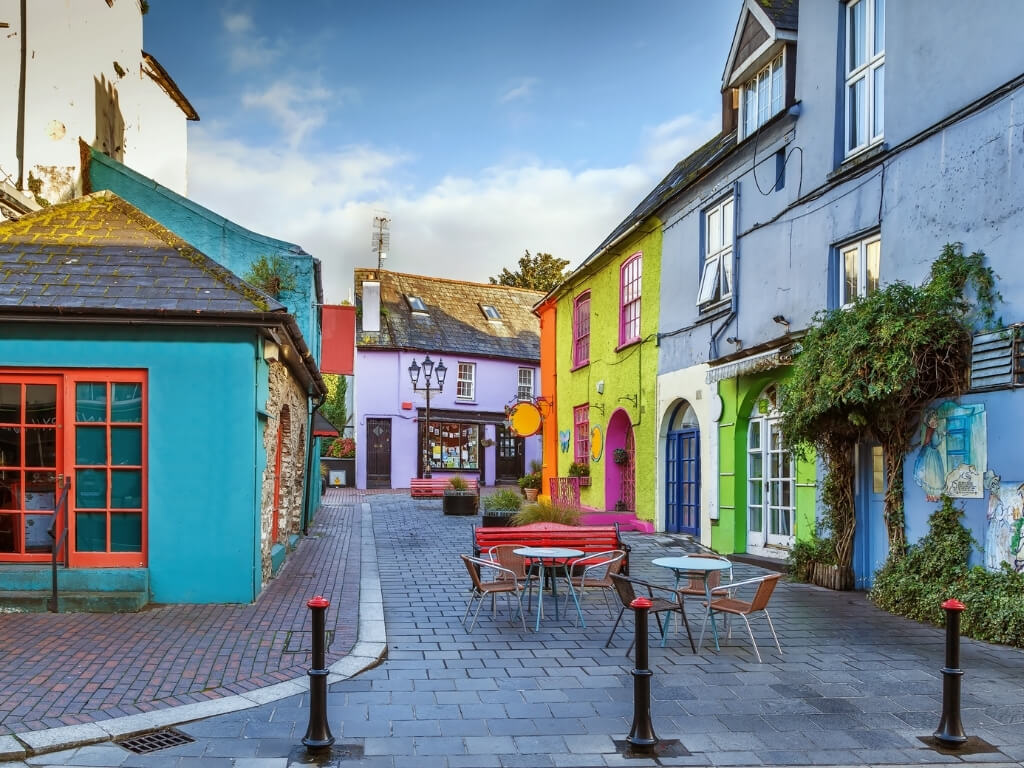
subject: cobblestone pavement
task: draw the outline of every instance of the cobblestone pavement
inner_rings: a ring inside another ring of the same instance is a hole
[[[73,725],[210,700],[304,676],[309,665],[309,612],[305,602],[316,593],[332,599],[330,660],[344,656],[353,645],[358,612],[359,524],[353,525],[355,494],[331,489],[309,537],[304,536],[277,576],[253,605],[157,605],[135,614],[3,614],[0,624],[0,734]]]
[[[651,647],[654,728],[661,739],[678,739],[683,750],[657,760],[624,758],[616,742],[628,733],[633,711],[631,664],[624,654],[631,639],[632,621],[619,631],[611,648],[603,648],[612,622],[600,596],[589,596],[585,605],[586,628],[545,615],[539,633],[525,632],[502,612],[493,620],[486,608],[472,634],[460,624],[469,580],[456,554],[469,551],[475,518],[445,518],[438,500],[414,501],[403,495],[370,496],[388,632],[389,658],[379,666],[330,688],[328,717],[337,744],[314,764],[398,768],[521,766],[716,765],[1019,765],[1024,756],[1024,654],[1019,650],[963,640],[963,721],[968,734],[993,744],[995,751],[957,756],[941,755],[918,740],[934,731],[939,720],[944,631],[878,612],[861,593],[838,593],[806,585],[781,583],[769,606],[784,650],[780,657],[766,634],[755,629],[764,663],[757,664],[742,628],[716,652],[707,639],[700,655],[692,654],[684,636],[673,630],[667,648]],[[125,768],[187,768],[194,765],[245,768],[278,768],[311,763],[299,745],[309,720],[306,695],[181,726],[196,742],[138,757],[111,743],[28,759],[30,765],[107,765]],[[671,537],[630,534],[632,574],[667,584],[669,575],[649,564],[651,559],[687,549]],[[736,580],[760,573],[754,566],[737,565]],[[697,618],[700,604],[693,601],[690,618]]]

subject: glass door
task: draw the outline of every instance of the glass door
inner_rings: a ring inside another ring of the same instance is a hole
[[[32,562],[49,560],[52,541],[49,531],[53,527],[58,491],[58,482],[63,475],[59,446],[59,431],[63,424],[62,404],[59,396],[62,380],[60,376],[24,375],[0,375],[0,562]]]

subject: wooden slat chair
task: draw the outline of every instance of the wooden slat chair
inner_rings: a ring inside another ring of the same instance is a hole
[[[734,583],[724,587],[720,587],[713,591],[710,608],[702,624],[699,645],[703,638],[708,616],[712,611],[734,616],[740,616],[745,621],[758,662],[762,662],[750,624],[750,618],[759,618],[755,614],[762,614],[767,621],[780,656],[782,651],[770,617],[767,611],[767,605],[782,575],[775,573]],[[750,601],[741,600],[734,597],[737,589],[757,585],[757,589]],[[727,636],[731,636],[731,627],[729,627]]]
[[[686,584],[677,588],[677,591],[684,595],[694,596],[705,598],[707,594],[704,581],[706,578],[708,589],[713,590],[721,586],[721,577],[722,571],[709,571],[703,574],[690,574]],[[732,578],[731,561],[720,555],[709,553],[686,554],[687,557],[714,559],[730,562],[729,574],[730,582]]]
[[[527,631],[522,604],[522,592],[525,585],[517,579],[514,573],[508,569],[502,567],[488,559],[472,557],[467,555],[460,555],[465,564],[471,578],[472,588],[466,611],[462,620],[464,626],[473,602],[477,600],[477,607],[468,631],[472,632],[484,599],[488,596],[495,597],[499,594],[505,594],[511,619],[513,623],[511,597],[514,596],[518,605],[518,612],[522,622],[524,631]]]

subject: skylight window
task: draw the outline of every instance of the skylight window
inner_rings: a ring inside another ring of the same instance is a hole
[[[427,307],[421,298],[417,296],[406,295],[406,299],[411,311],[422,313],[427,313]]]
[[[490,305],[481,304],[480,307],[486,318],[491,321],[501,321],[502,319],[499,311],[494,306]]]

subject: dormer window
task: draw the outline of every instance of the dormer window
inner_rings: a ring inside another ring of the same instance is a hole
[[[417,296],[407,295],[405,297],[411,311],[415,313],[421,313],[425,314],[427,311],[427,307],[421,298]]]
[[[760,71],[743,86],[740,104],[741,109],[740,124],[742,126],[741,139],[751,135],[772,117],[781,111],[784,101],[784,56],[780,54]]]
[[[501,322],[502,318],[498,310],[493,305],[479,304],[480,308],[484,315],[489,321],[496,322]]]

